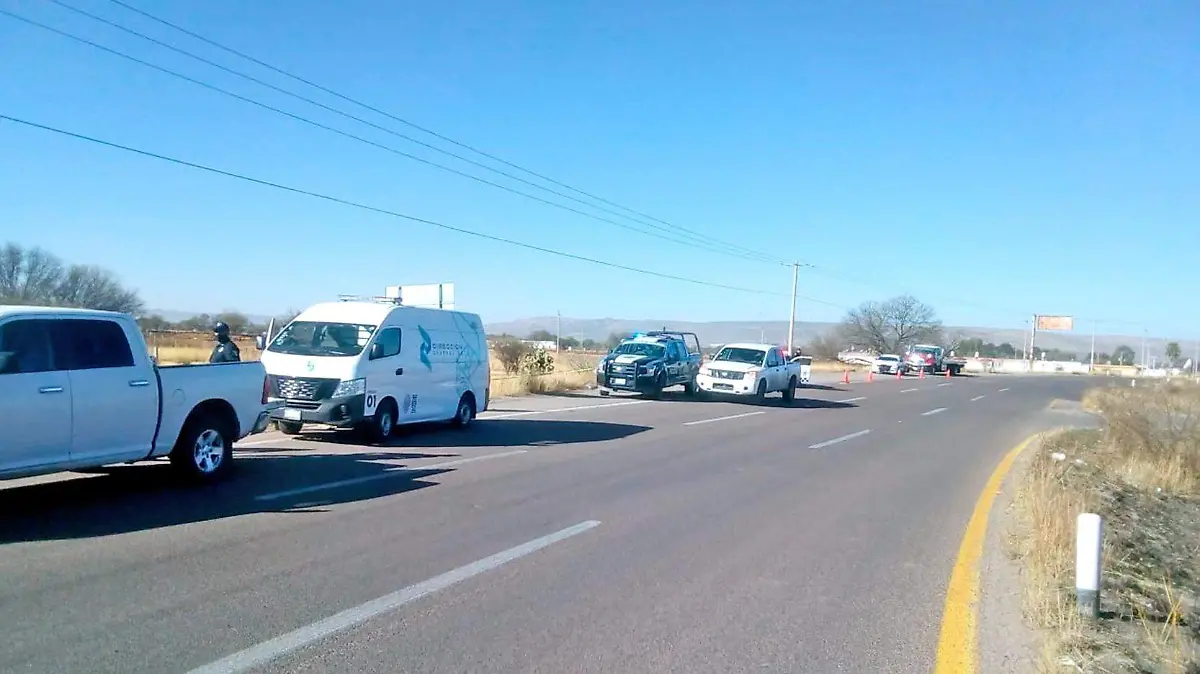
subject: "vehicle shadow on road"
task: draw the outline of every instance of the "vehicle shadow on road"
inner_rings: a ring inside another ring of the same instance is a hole
[[[844,392],[847,390],[836,386],[820,384],[809,384],[803,384],[798,387],[798,390],[817,390],[821,391]]]
[[[265,454],[258,458],[238,458],[228,479],[216,485],[196,486],[183,482],[165,461],[108,467],[104,472],[46,483],[0,489],[0,544],[28,541],[91,538],[217,520],[254,513],[283,512],[322,498],[322,504],[347,503],[407,492],[436,485],[426,480],[435,473],[394,472],[406,460],[432,458],[422,454],[371,453],[282,456]],[[353,486],[263,501],[256,496],[342,480],[367,480]]]
[[[652,429],[647,426],[597,421],[534,419],[496,419],[480,418],[465,430],[449,428],[444,424],[416,424],[397,427],[395,434],[386,444],[375,447],[380,450],[409,448],[506,447],[538,446],[598,442],[622,439]],[[318,431],[305,434],[296,438],[313,445],[330,444],[354,447],[368,447],[361,438],[351,432],[331,431]],[[288,448],[269,446],[267,451],[304,451],[304,448]]]
[[[108,467],[101,472],[48,482],[0,488],[0,550],[8,543],[89,538],[137,532],[261,513],[285,513],[295,516],[324,512],[331,506],[391,496],[439,485],[432,477],[456,470],[470,470],[470,466],[422,469],[412,461],[439,463],[457,455],[452,447],[504,447],[557,445],[619,439],[650,429],[642,426],[574,421],[495,420],[463,431],[446,431],[399,438],[390,446],[352,451],[354,447],[338,447],[336,452],[319,448],[285,448],[297,454],[281,455],[285,447],[261,446],[239,450],[230,477],[217,485],[191,486],[181,481],[165,461]],[[326,488],[293,493],[288,492],[340,482]],[[404,451],[408,447],[437,448],[433,451]]]
[[[805,398],[797,397],[791,404],[787,404],[781,399],[778,400],[768,399],[766,403],[778,403],[773,406],[794,409],[846,409],[859,407],[854,403],[834,401],[814,398]]]

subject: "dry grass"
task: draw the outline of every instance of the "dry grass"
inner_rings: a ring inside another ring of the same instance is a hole
[[[1033,459],[1017,497],[1018,525],[1011,539],[1025,570],[1024,603],[1027,617],[1046,634],[1042,671],[1183,674],[1200,673],[1200,566],[1196,561],[1200,555],[1200,390],[1164,384],[1139,388],[1108,388],[1088,391],[1083,404],[1104,417],[1104,430],[1072,430],[1049,437]],[[1094,623],[1078,617],[1073,599],[1075,517],[1082,512],[1098,512],[1105,522],[1101,619]]]
[[[546,375],[507,375],[495,355],[491,353],[491,397],[503,397],[533,393],[545,393],[579,389],[594,381],[594,366],[599,354],[566,352],[554,355],[554,372]],[[153,333],[148,336],[149,353],[162,365],[206,363],[214,345],[211,335],[203,333]],[[236,339],[243,361],[258,360],[260,355],[252,340]]]
[[[871,368],[865,365],[853,365],[834,360],[814,360],[811,365],[811,372],[818,372],[826,373],[835,372],[841,372],[848,370],[855,372],[865,372]]]

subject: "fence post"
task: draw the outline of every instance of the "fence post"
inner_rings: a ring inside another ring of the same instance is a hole
[[[1080,615],[1094,620],[1099,616],[1100,600],[1102,534],[1103,527],[1101,516],[1091,513],[1080,513],[1077,518],[1076,567],[1076,603]]]

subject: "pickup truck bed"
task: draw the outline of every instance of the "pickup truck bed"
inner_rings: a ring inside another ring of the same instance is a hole
[[[232,465],[232,444],[249,434],[263,431],[267,423],[267,378],[262,364],[255,362],[158,368],[151,360],[133,316],[109,312],[54,308],[0,306],[0,426],[0,480],[165,457],[186,475],[205,482],[223,477]]]

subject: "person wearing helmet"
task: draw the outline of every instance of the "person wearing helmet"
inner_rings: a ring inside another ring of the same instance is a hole
[[[229,328],[227,324],[223,322],[217,322],[214,327],[214,331],[217,342],[210,356],[209,363],[217,363],[240,362],[240,352],[238,346],[231,339],[229,335]]]

